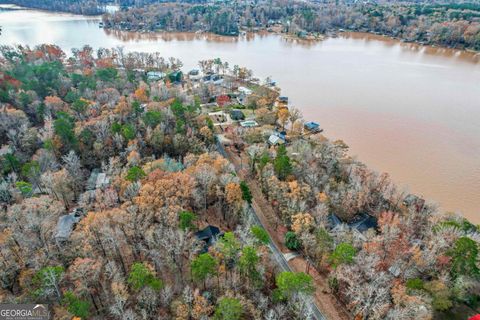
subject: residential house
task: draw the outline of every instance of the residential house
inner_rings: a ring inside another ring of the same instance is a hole
[[[241,86],[238,89],[238,90],[242,95],[242,93],[248,96],[249,95],[250,95],[254,92],[251,89]]]
[[[374,217],[366,213],[361,213],[356,216],[352,221],[348,222],[344,222],[336,215],[333,213],[328,216],[327,220],[328,220],[327,224],[330,229],[334,229],[342,225],[344,225],[353,230],[355,230],[361,233],[365,232],[369,229],[376,229],[378,226],[377,218]]]
[[[158,71],[150,71],[148,72],[147,73],[147,79],[150,81],[156,81],[164,79],[166,75],[165,73]]]
[[[104,173],[100,172],[100,169],[93,169],[89,178],[87,181],[86,190],[89,191],[97,189],[103,189],[109,186],[110,182],[110,180],[108,176]]]
[[[311,121],[312,122],[306,122],[304,125],[305,130],[306,130],[311,133],[318,133],[323,131],[323,129],[321,129],[319,124]]]
[[[218,240],[223,234],[218,227],[210,225],[208,226],[202,230],[195,232],[195,236],[199,241],[203,241],[204,245],[200,253],[204,253],[208,252],[209,247],[215,244]]]
[[[286,133],[284,132],[279,132],[275,131],[269,136],[268,141],[269,145],[274,146],[287,143],[286,142]]]
[[[199,70],[198,69],[194,69],[190,71],[189,71],[188,75],[191,80],[196,81],[200,80],[202,77],[202,76]]]
[[[241,110],[235,109],[234,109],[230,111],[230,116],[232,120],[237,121],[243,120],[245,119],[245,115],[244,114]]]
[[[59,217],[57,224],[56,233],[54,237],[58,245],[68,241],[68,240],[76,224],[82,219],[86,212],[81,208],[75,208],[70,214]]]
[[[289,100],[288,97],[284,96],[280,96],[277,98],[277,102],[280,104],[288,104]]]
[[[176,83],[181,82],[183,79],[183,75],[182,71],[181,71],[177,70],[179,71],[174,71],[168,74],[168,79],[171,81],[169,82]]]

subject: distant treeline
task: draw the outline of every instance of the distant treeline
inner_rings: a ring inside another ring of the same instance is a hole
[[[18,0],[4,1],[0,0],[0,4],[4,4],[6,3],[26,7],[52,11],[67,12],[78,14],[87,15],[99,15],[105,13],[105,5],[108,1],[96,0]]]
[[[340,29],[376,33],[400,38],[406,41],[412,41],[451,47],[480,50],[480,5],[479,1],[464,3],[423,2],[407,3],[400,2],[390,3],[354,3],[350,1],[327,1],[319,3],[278,0],[269,1],[261,0],[254,3],[237,2],[208,4],[169,3],[156,4],[140,7],[134,7],[104,16],[105,27],[116,29],[136,31],[155,31],[159,30],[176,31],[205,31],[220,34],[236,34],[240,29],[249,30],[268,29],[274,26],[281,26],[281,31],[294,34],[303,34],[307,32],[325,33],[338,31]]]

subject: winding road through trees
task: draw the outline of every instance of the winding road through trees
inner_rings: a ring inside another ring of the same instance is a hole
[[[281,271],[302,272],[306,271],[307,261],[304,257],[295,255],[283,245],[283,232],[279,232],[277,227],[281,225],[278,219],[270,204],[265,198],[261,190],[258,185],[258,181],[248,178],[245,169],[247,161],[243,154],[239,155],[232,151],[225,148],[219,143],[217,143],[217,148],[219,152],[233,164],[237,173],[248,185],[253,197],[251,207],[252,218],[254,219],[255,223],[263,227],[268,233],[270,237],[270,245],[271,252]],[[314,268],[310,267],[307,272],[313,277],[316,290],[313,297],[313,301],[309,302],[313,317],[318,320],[323,320],[350,319],[351,317],[345,309],[327,290],[328,286],[325,280]]]

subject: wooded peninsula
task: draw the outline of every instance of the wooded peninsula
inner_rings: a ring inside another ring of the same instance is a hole
[[[398,38],[404,41],[464,49],[480,50],[480,3],[446,3],[426,1],[414,2],[385,2],[381,3],[366,1],[322,1],[317,3],[301,1],[288,1],[280,0],[266,1],[261,0],[252,2],[228,2],[200,4],[196,3],[163,3],[131,8],[103,16],[104,27],[123,30],[148,32],[159,31],[194,31],[210,32],[222,35],[237,35],[241,32],[264,30],[294,35],[301,38],[314,39],[326,34],[331,35],[343,30],[367,32]]]
[[[266,31],[285,34],[304,39],[322,39],[324,35],[333,36],[343,31],[352,31],[373,33],[397,38],[403,41],[461,49],[480,51],[480,4],[479,0],[467,1],[363,1],[339,0],[304,1],[268,0],[215,2],[199,0],[166,2],[154,0],[133,1],[129,0],[122,0],[115,2],[119,7],[119,11],[107,12],[106,6],[111,2],[104,0],[61,1],[13,0],[0,3],[13,3],[25,7],[87,15],[103,15],[102,27],[119,30],[145,32],[167,31],[172,32],[208,32],[221,35],[236,36],[245,32]]]

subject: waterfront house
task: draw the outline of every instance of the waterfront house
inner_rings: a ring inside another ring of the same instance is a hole
[[[158,71],[150,71],[148,72],[147,73],[147,79],[150,81],[156,81],[164,79],[166,75],[165,73]]]
[[[288,104],[288,100],[289,101],[288,97],[284,96],[279,96],[277,100],[279,102],[277,103],[284,104]]]
[[[323,129],[321,129],[319,124],[315,122],[309,121],[311,122],[307,122],[304,124],[304,128],[311,133],[318,133],[323,131]]]
[[[246,106],[248,103],[249,98],[253,93],[253,91],[245,87],[240,86],[238,89],[237,101],[241,104]]]
[[[183,75],[182,71],[174,71],[169,74],[168,73],[168,77],[170,81],[170,82],[174,83],[181,82],[183,79]]]
[[[269,145],[274,146],[281,144],[284,144],[285,142],[282,138],[277,135],[273,134],[269,136],[268,141]]]

